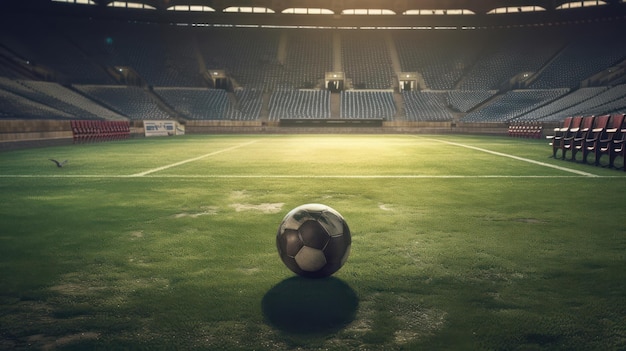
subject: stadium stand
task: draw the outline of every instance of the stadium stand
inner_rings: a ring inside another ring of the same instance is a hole
[[[388,89],[392,88],[394,79],[392,65],[387,43],[387,37],[388,33],[372,31],[358,31],[341,31],[341,52],[343,59],[343,65],[346,76],[351,78],[353,86],[357,89]]]
[[[208,120],[225,119],[230,113],[231,108],[229,99],[225,90],[220,89],[192,88],[158,87],[153,91],[163,98],[166,103],[167,103],[186,118],[194,120]]]
[[[102,119],[125,119],[121,115],[96,103],[92,100],[84,96],[72,89],[53,82],[49,82],[26,80],[15,80],[10,84],[6,84],[14,91],[24,96],[70,114],[77,118]]]
[[[570,42],[546,68],[540,73],[538,78],[529,87],[536,89],[561,88],[576,88],[582,80],[613,65],[622,61],[626,55],[626,47],[612,35],[602,35],[620,29],[607,25],[601,26],[602,30],[598,31],[584,31],[578,30],[568,35]]]
[[[241,120],[256,120],[260,119],[263,99],[262,91],[257,89],[250,89],[238,88],[234,90],[235,105],[233,109],[231,109],[231,115],[228,119]]]
[[[575,98],[567,102],[572,104],[567,108],[561,110],[550,114],[546,117],[541,118],[541,120],[559,120],[568,115],[580,114],[583,115],[597,115],[611,113],[618,113],[626,108],[626,85],[622,84],[614,87],[610,87],[592,88],[588,97],[584,95],[577,101]],[[586,90],[583,94],[587,93]]]
[[[341,91],[341,118],[354,119],[379,119],[392,120],[396,113],[396,107],[393,96],[393,92],[388,90],[363,90],[359,91],[356,90],[352,91]]]
[[[268,29],[262,30],[255,28],[240,28],[236,29],[224,28],[197,28],[196,36],[200,52],[207,68],[218,68],[226,70],[231,78],[236,82],[236,86],[264,89],[264,91],[271,91],[281,83],[281,72],[284,68],[277,59],[277,55],[280,38],[280,31]]]
[[[457,111],[466,113],[470,111],[482,103],[486,101],[492,97],[497,93],[495,90],[480,90],[474,91],[456,90],[452,90],[447,92],[447,98],[448,104],[452,109]]]
[[[405,107],[407,119],[411,121],[448,121],[453,119],[453,115],[446,109],[446,100],[448,93],[446,92],[422,91],[403,91],[402,93],[405,103]]]
[[[41,21],[29,21],[27,14],[3,15],[0,27],[0,60],[7,65],[0,65],[1,118],[142,120],[179,118],[193,120],[273,121],[283,118],[380,118],[386,120],[449,122],[509,122],[510,134],[534,136],[529,127],[537,125],[523,121],[559,122],[566,117],[623,113],[626,108],[626,86],[619,75],[609,83],[589,78],[626,61],[626,49],[614,34],[624,29],[624,21],[591,22],[549,26],[508,26],[445,30],[423,28],[375,30],[352,27],[297,28],[224,25],[195,25],[165,21],[133,21],[109,18],[41,16]],[[324,73],[335,70],[345,72],[346,90],[336,96],[324,91]],[[397,72],[416,72],[419,78],[416,87],[410,91],[398,91]],[[207,75],[212,68],[225,71],[229,82],[218,90]]]
[[[570,108],[599,94],[608,89],[608,87],[590,87],[586,88],[581,88],[571,92],[556,100],[541,107],[531,111],[518,117],[518,119],[523,120],[559,121],[563,120],[571,112]],[[575,107],[573,110],[576,111]]]
[[[464,118],[465,121],[484,121],[499,122],[512,120],[530,111],[554,100],[567,93],[569,89],[544,89],[542,90],[529,89],[525,90],[516,90],[510,91],[501,96],[490,104],[479,110],[468,113]]]
[[[131,119],[139,120],[146,119],[170,119],[170,115],[160,109],[154,97],[143,88],[132,86],[106,86],[84,85],[75,85],[76,88],[92,98],[113,110],[118,111],[123,115]]]
[[[37,102],[29,100],[21,96],[6,90],[0,88],[0,116],[4,118],[45,119],[68,119],[73,117],[72,115]]]
[[[319,119],[330,118],[330,92],[321,90],[278,90],[273,93],[270,99],[269,106],[269,116],[270,120],[290,119],[290,118],[301,119]]]
[[[393,34],[402,70],[406,72],[420,72],[424,79],[427,88],[434,90],[449,90],[453,89],[466,70],[473,65],[479,55],[486,38],[476,33],[471,34],[466,32],[448,31],[421,31],[417,32],[407,31],[400,31]]]
[[[526,74],[531,75],[540,70],[563,45],[561,37],[550,33],[542,33],[536,29],[527,29],[522,31],[510,29],[492,36],[469,71],[464,76],[457,88],[464,90],[488,90],[499,89],[509,80],[519,74]],[[541,35],[541,40],[537,40],[537,35]]]
[[[317,87],[320,80],[324,79],[324,73],[333,71],[332,36],[332,31],[328,30],[311,30],[303,29],[296,32],[283,30],[280,36],[285,38],[286,46],[288,47],[283,64],[282,77],[282,81],[288,83],[296,89],[302,88],[309,89]]]

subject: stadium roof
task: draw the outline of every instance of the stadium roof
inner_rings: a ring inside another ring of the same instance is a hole
[[[626,0],[4,0],[2,6],[3,10],[13,9],[47,16],[53,13],[69,15],[161,22],[180,23],[240,25],[343,27],[392,27],[447,26],[459,28],[468,26],[491,27],[564,23],[573,23],[595,19],[626,20]]]
[[[178,5],[196,5],[209,7],[219,11],[232,7],[252,7],[267,8],[279,13],[286,9],[293,8],[316,8],[329,9],[335,14],[339,14],[348,9],[388,9],[397,14],[401,14],[408,10],[423,9],[450,9],[466,9],[478,14],[483,14],[498,8],[518,8],[535,6],[548,10],[554,10],[564,4],[576,2],[583,3],[583,1],[563,0],[389,0],[270,0],[126,0],[130,2],[142,3],[158,9],[165,9]],[[119,0],[91,0],[95,3],[102,5],[107,5]],[[623,3],[623,0],[602,0],[608,4],[616,4]]]

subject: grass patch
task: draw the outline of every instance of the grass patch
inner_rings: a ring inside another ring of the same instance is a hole
[[[223,349],[227,350],[326,349],[474,349],[605,350],[626,348],[626,272],[626,226],[622,220],[626,207],[621,195],[626,188],[624,172],[550,159],[550,149],[543,141],[463,136],[282,135],[278,136],[191,136],[0,152],[0,349]],[[275,232],[284,214],[300,204],[322,202],[342,212],[354,235],[351,255],[345,266],[328,280],[311,280],[294,277],[282,264],[275,249]],[[440,142],[451,141],[598,175],[591,177]],[[69,159],[67,167],[57,168],[48,158]]]

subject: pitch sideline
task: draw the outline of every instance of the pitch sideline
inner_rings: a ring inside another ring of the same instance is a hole
[[[169,178],[184,179],[505,179],[509,178],[514,179],[559,179],[592,178],[619,179],[625,179],[626,176],[574,175],[466,175],[421,175],[417,174],[397,175],[295,175],[274,175],[270,174],[262,175],[225,174],[219,175],[197,175],[170,174],[166,175],[148,175],[144,178],[159,179]],[[130,175],[101,175],[90,174],[56,175],[52,174],[46,175],[28,175],[22,174],[4,175],[0,174],[0,178],[30,178],[37,179],[50,178],[69,179],[73,178],[98,179],[111,179],[134,178],[143,177],[136,174]]]
[[[163,166],[142,172],[130,175],[130,177],[140,177],[163,170],[175,167],[184,164],[196,161],[212,156],[225,152],[229,151],[250,145],[257,142],[259,140],[252,140],[252,141],[227,148],[219,150],[203,155],[193,158],[181,161],[171,164]]]
[[[493,155],[505,157],[538,165],[559,170],[567,172],[576,174],[587,177],[600,177],[600,176],[590,173],[573,169],[550,164],[521,157],[513,155],[490,150],[477,147],[469,145],[452,142],[447,141],[438,139],[429,139],[431,140],[446,144],[475,150],[491,154]]]

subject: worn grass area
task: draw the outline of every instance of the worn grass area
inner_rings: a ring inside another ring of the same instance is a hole
[[[462,136],[423,136],[286,135],[280,136],[191,136],[0,152],[0,349],[66,349],[347,350],[460,349],[487,350],[617,350],[626,348],[626,209],[624,172],[550,159],[551,151],[544,141]],[[286,211],[306,202],[325,203],[343,213],[353,233],[352,253],[346,265],[331,278],[316,281],[296,277],[282,265],[275,248],[275,232]],[[47,158],[69,159],[67,167],[57,169]],[[466,146],[507,154],[497,155]]]

